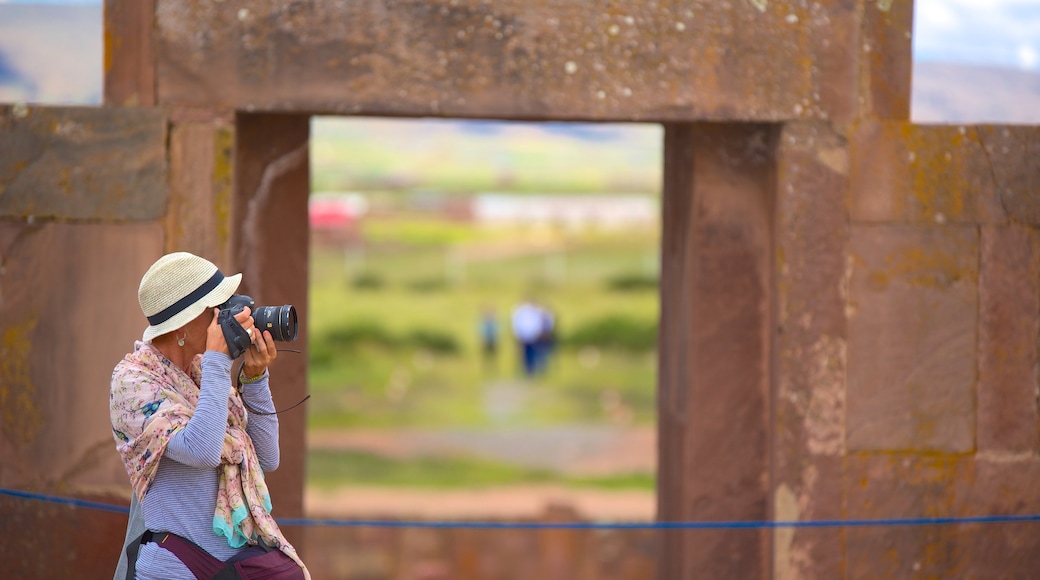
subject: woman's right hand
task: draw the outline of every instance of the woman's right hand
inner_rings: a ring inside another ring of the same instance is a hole
[[[219,308],[213,308],[213,317],[207,331],[207,338],[206,351],[211,350],[224,353],[230,356],[230,351],[223,333],[223,330],[218,321],[219,317]],[[245,307],[242,312],[236,313],[235,318],[251,336],[254,341],[256,332],[254,329],[255,324],[251,316],[251,311],[249,307]]]

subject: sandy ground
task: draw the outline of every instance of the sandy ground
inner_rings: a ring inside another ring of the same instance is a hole
[[[318,431],[308,433],[308,447],[315,449],[363,450],[395,458],[461,453],[509,461],[527,466],[548,468],[574,475],[605,475],[614,473],[651,472],[656,471],[656,431],[653,427],[619,428],[604,426],[564,426],[539,429],[450,430],[374,430]],[[524,485],[487,488],[442,490],[361,487],[345,487],[332,492],[309,488],[305,494],[305,511],[309,517],[346,519],[380,517],[434,519],[497,519],[542,517],[549,509],[568,507],[581,519],[621,521],[645,521],[654,519],[656,498],[653,491],[607,490],[546,485]]]

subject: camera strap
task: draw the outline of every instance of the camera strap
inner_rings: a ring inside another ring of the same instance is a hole
[[[275,415],[292,409],[302,404],[309,399],[311,395],[307,394],[305,397],[293,405],[287,408],[270,412],[261,411],[254,408],[242,397],[243,405],[248,409],[250,413],[258,415]],[[241,381],[243,362],[236,374],[236,388],[240,396],[242,395],[243,385]],[[298,351],[289,351],[292,352],[300,352]]]
[[[226,342],[229,350],[230,357],[234,360],[241,356],[251,345],[251,337],[234,316],[227,311],[221,311],[219,322]]]

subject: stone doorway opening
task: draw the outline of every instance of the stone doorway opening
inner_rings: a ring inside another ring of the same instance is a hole
[[[306,512],[326,517],[384,514],[429,518],[538,517],[551,505],[568,505],[580,518],[653,520],[656,508],[656,410],[663,127],[645,124],[538,123],[474,120],[312,117],[310,131],[308,391],[312,396],[308,418]],[[522,349],[514,335],[514,312],[528,299],[544,307],[554,322],[555,343],[532,372],[525,372]],[[497,339],[493,353],[484,343],[481,330],[490,327]]]

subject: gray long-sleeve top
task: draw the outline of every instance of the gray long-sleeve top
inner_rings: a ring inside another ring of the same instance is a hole
[[[218,488],[220,459],[228,417],[228,397],[232,386],[230,375],[233,362],[228,355],[214,351],[208,351],[203,355],[200,394],[194,414],[187,424],[171,438],[160,461],[155,479],[141,503],[146,528],[155,531],[169,531],[189,539],[220,560],[227,560],[239,550],[228,545],[226,538],[216,535],[212,529]],[[171,552],[152,543],[141,546],[136,566],[137,578],[144,580],[191,580],[195,577]],[[276,469],[279,463],[278,416],[249,414],[246,430],[253,442],[262,469],[266,472]],[[274,407],[269,386],[269,376],[266,372],[260,380],[243,386],[243,399],[251,407],[259,411],[274,413]]]

